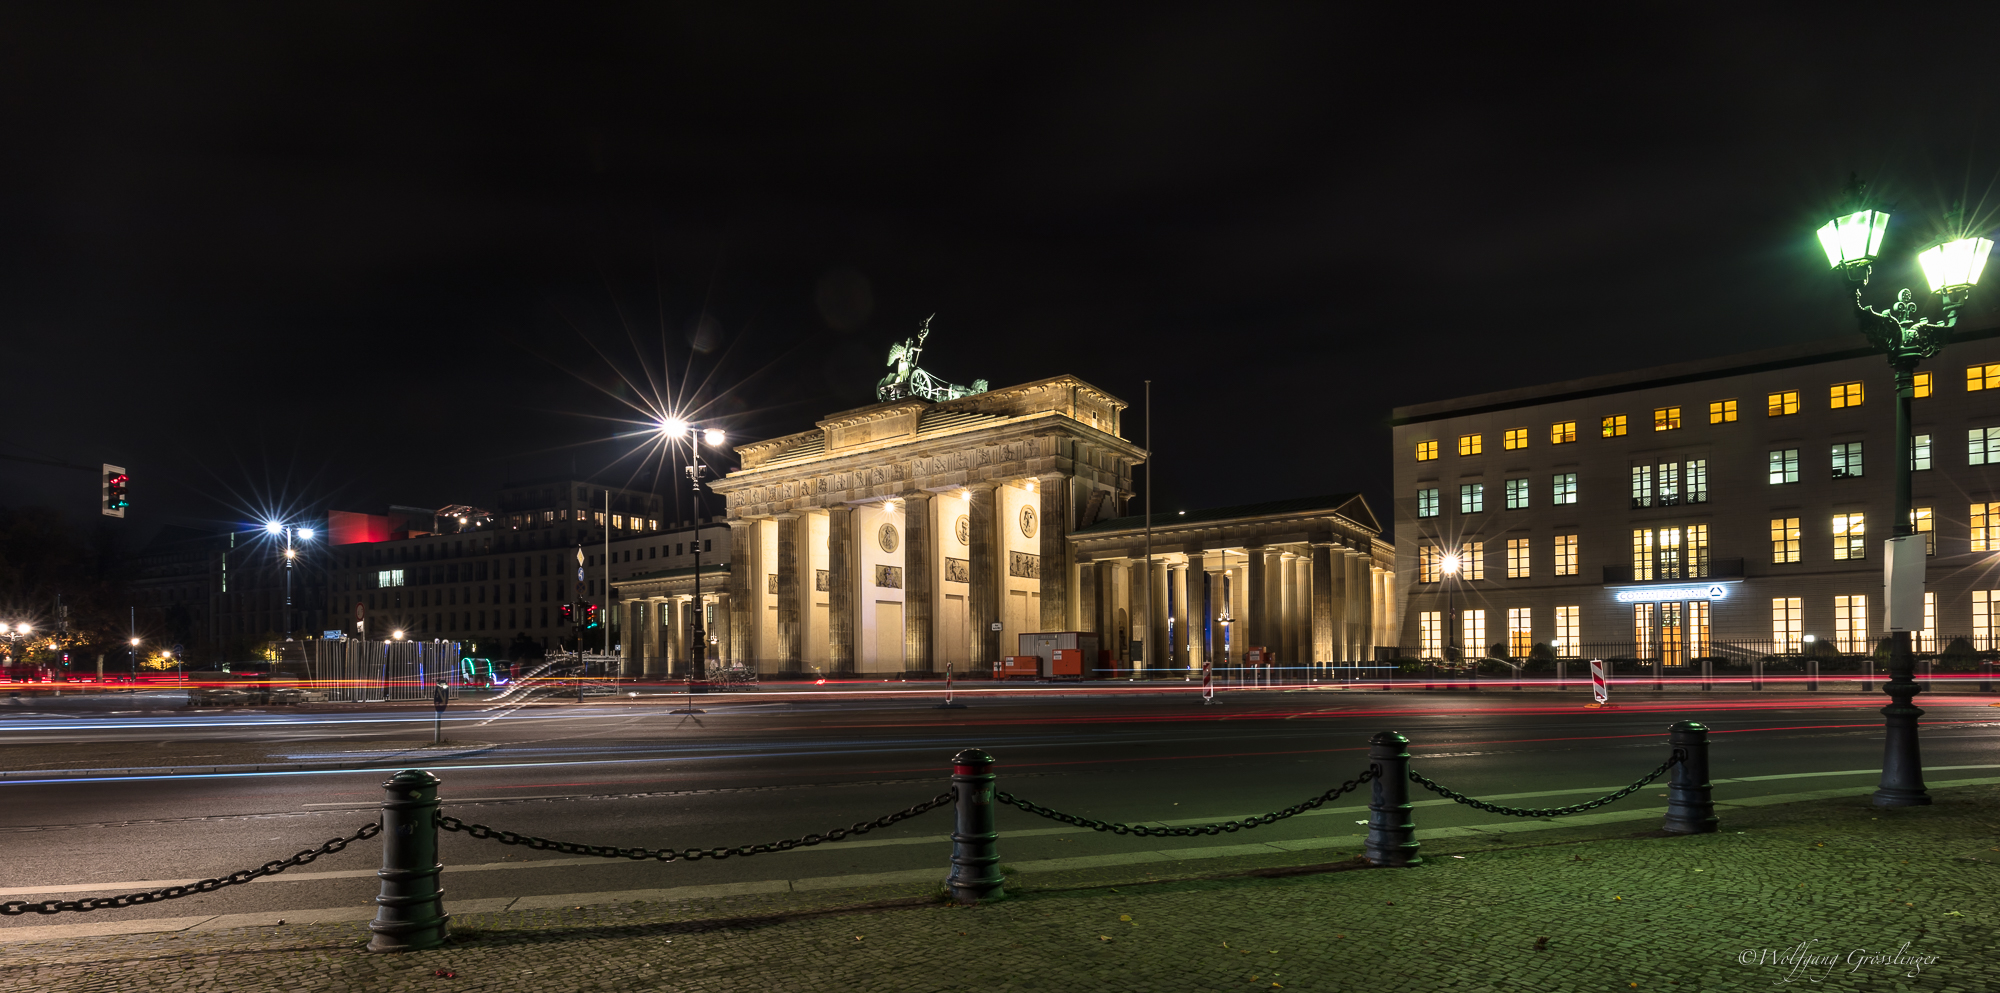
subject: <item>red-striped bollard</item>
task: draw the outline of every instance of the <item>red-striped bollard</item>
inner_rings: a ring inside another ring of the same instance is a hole
[[[994,813],[995,774],[993,757],[981,749],[967,748],[954,756],[952,779],[956,795],[951,872],[946,882],[957,903],[970,905],[984,899],[997,899],[1004,896],[1003,877],[998,869],[997,834]]]

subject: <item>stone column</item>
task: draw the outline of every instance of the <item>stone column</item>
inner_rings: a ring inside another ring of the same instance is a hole
[[[992,669],[1001,657],[999,633],[991,629],[993,624],[1000,621],[1001,570],[1005,565],[999,560],[995,517],[995,483],[975,482],[968,486],[970,581],[968,585],[968,618],[972,628],[970,664],[973,669]]]
[[[1287,665],[1296,665],[1300,662],[1297,619],[1298,613],[1298,584],[1296,580],[1296,555],[1288,550],[1279,554],[1278,559],[1281,594],[1280,598],[1279,621],[1281,632],[1280,660]]]
[[[1169,644],[1167,620],[1172,603],[1170,595],[1170,569],[1166,562],[1155,562],[1152,571],[1152,614],[1148,619],[1148,655],[1154,668],[1164,670],[1172,668],[1176,653]]]
[[[777,572],[778,580],[777,609],[777,660],[779,672],[797,672],[801,665],[803,641],[801,602],[802,579],[801,575],[802,549],[801,533],[806,523],[796,514],[777,514]]]
[[[1244,608],[1241,612],[1240,623],[1245,638],[1241,643],[1246,651],[1252,647],[1269,647],[1269,630],[1266,617],[1267,573],[1265,566],[1265,549],[1261,546],[1249,546],[1244,564],[1246,583]],[[1238,653],[1241,662],[1243,653]]]
[[[1312,616],[1313,592],[1310,546],[1303,546],[1293,559],[1295,590],[1294,636],[1301,663],[1313,661],[1314,630]]]
[[[855,547],[853,541],[852,508],[844,505],[828,509],[829,612],[828,623],[829,650],[828,661],[831,672],[844,674],[855,672],[855,632],[858,626],[855,614]]]
[[[1077,564],[1077,572],[1078,630],[1087,633],[1101,633],[1103,629],[1099,611],[1099,571],[1095,562],[1085,561]],[[1102,647],[1111,647],[1100,637]],[[1095,666],[1097,660],[1088,660]]]
[[[1135,669],[1144,669],[1150,659],[1154,668],[1158,668],[1157,660],[1150,656],[1151,643],[1147,640],[1150,623],[1147,610],[1147,578],[1146,563],[1142,560],[1134,560],[1127,564],[1128,581],[1126,587],[1128,628],[1127,641],[1144,641],[1148,647],[1148,655],[1134,655],[1131,660]],[[1123,649],[1129,652],[1131,646],[1127,645]]]
[[[663,654],[669,674],[686,675],[693,671],[689,665],[687,645],[688,630],[684,598],[676,596],[665,599],[661,602],[662,615],[661,634],[666,646]]]
[[[1203,661],[1209,658],[1205,604],[1206,576],[1203,552],[1188,552],[1183,581],[1183,610],[1186,620],[1180,640],[1180,661],[1183,668],[1191,666],[1198,672]]]
[[[1340,548],[1325,544],[1312,546],[1315,654],[1324,653],[1320,660],[1329,663],[1346,662],[1342,641],[1345,602],[1343,560]]]
[[[1365,626],[1369,587],[1364,556],[1360,553],[1350,549],[1345,552],[1346,582],[1346,633],[1347,657],[1352,661],[1366,661],[1362,644],[1362,631]]]
[[[1228,647],[1221,619],[1224,612],[1229,610],[1229,599],[1231,594],[1227,562],[1228,556],[1217,556],[1217,568],[1205,570],[1207,628],[1206,659],[1219,674],[1226,662],[1225,653]]]
[[[732,597],[726,593],[715,594],[717,622],[714,631],[717,637],[716,656],[719,660],[730,658]],[[706,670],[706,653],[701,667]]]
[[[755,602],[751,596],[751,570],[756,551],[754,522],[733,519],[728,522],[731,534],[730,568],[728,584],[728,599],[730,604],[728,650],[724,657],[730,665],[750,666],[754,664],[754,616],[752,610]]]
[[[1069,607],[1068,533],[1070,513],[1069,489],[1070,477],[1058,473],[1037,477],[1039,501],[1039,522],[1037,530],[1040,560],[1040,631],[1051,632],[1071,630]]]
[[[1383,620],[1382,608],[1385,601],[1384,590],[1385,572],[1380,565],[1371,561],[1368,565],[1370,581],[1370,600],[1368,616],[1369,620],[1363,633],[1363,647],[1366,659],[1372,660]]]
[[[621,656],[619,670],[621,678],[635,678],[643,673],[646,653],[645,600],[628,600],[625,604],[624,634],[621,640]]]
[[[918,491],[904,496],[904,539],[903,543],[905,643],[904,652],[906,672],[931,673],[934,668],[934,572],[936,567],[934,545],[933,496],[930,492]]]
[[[665,601],[656,598],[645,600],[644,618],[645,674],[650,677],[666,676],[668,670],[664,653],[665,641],[662,636]]]
[[[1163,642],[1162,662],[1169,668],[1184,668],[1187,662],[1191,620],[1187,593],[1188,569],[1183,565],[1165,564],[1163,568],[1167,576],[1165,619],[1172,633]]]

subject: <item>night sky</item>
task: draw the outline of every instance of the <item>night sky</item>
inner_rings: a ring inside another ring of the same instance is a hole
[[[1976,230],[1994,229],[2000,130],[1983,24],[1913,5],[1751,14],[1663,6],[1585,21],[1509,8],[1495,21],[1392,5],[1362,16],[1357,5],[1049,6],[958,4],[633,6],[17,4],[0,7],[0,454],[129,466],[135,511],[119,532],[135,542],[163,523],[221,526],[271,512],[491,503],[502,480],[576,472],[629,482],[656,471],[628,456],[638,403],[667,396],[747,440],[807,429],[822,414],[868,404],[888,347],[937,314],[923,365],[947,380],[1005,385],[1070,372],[1128,399],[1127,437],[1142,440],[1142,381],[1152,379],[1157,511],[1359,489],[1387,511],[1390,407],[1851,332],[1812,233],[1855,170],[1899,209],[1876,288],[1921,284],[1912,260],[1960,197]],[[0,505],[49,504],[96,528],[95,474],[0,461]],[[1992,293],[1966,312],[1973,326],[1993,323]]]

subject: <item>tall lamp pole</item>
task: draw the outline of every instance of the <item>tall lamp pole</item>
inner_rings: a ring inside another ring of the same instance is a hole
[[[267,534],[281,537],[284,543],[283,554],[286,584],[284,621],[286,642],[293,640],[292,599],[292,572],[297,555],[294,538],[300,541],[311,541],[316,535],[316,529],[273,520],[265,522],[264,529]]]
[[[676,417],[662,421],[660,432],[668,438],[687,441],[690,452],[689,464],[683,469],[688,478],[693,499],[695,526],[693,541],[694,558],[694,574],[693,617],[688,633],[690,676],[694,676],[697,663],[705,671],[707,646],[706,613],[701,586],[702,518],[702,475],[709,469],[702,461],[700,451],[703,443],[717,449],[724,445],[727,437],[724,430],[717,428],[700,428]]]
[[[1463,561],[1455,551],[1444,556],[1440,564],[1445,580],[1447,595],[1447,608],[1444,619],[1444,652],[1446,663],[1451,664],[1458,662],[1452,656],[1456,646],[1457,628],[1455,612],[1455,601],[1456,579]]]
[[[1994,242],[1964,233],[1961,218],[1954,210],[1948,239],[1918,254],[1931,292],[1937,297],[1942,320],[1920,317],[1910,289],[1902,288],[1888,310],[1869,309],[1862,300],[1889,221],[1889,211],[1873,208],[1858,177],[1849,185],[1847,213],[1827,222],[1817,233],[1831,267],[1846,278],[1860,331],[1888,357],[1896,390],[1893,537],[1887,542],[1885,626],[1891,642],[1890,677],[1883,689],[1891,701],[1884,709],[1885,735],[1883,770],[1873,801],[1876,806],[1895,807],[1931,804],[1923,779],[1917,720],[1924,712],[1912,702],[1921,689],[1915,681],[1910,632],[1923,626],[1924,547],[1913,522],[1911,409],[1917,364],[1942,350],[1983,269]]]

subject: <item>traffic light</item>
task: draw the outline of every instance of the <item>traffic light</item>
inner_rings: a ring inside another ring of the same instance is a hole
[[[599,606],[594,603],[585,605],[584,616],[584,629],[589,630],[597,630],[600,626]]]
[[[127,488],[129,480],[124,468],[103,463],[102,513],[106,516],[123,518],[128,507]]]
[[[566,626],[572,625],[574,621],[574,604],[565,602],[559,605],[559,621],[561,625]]]

